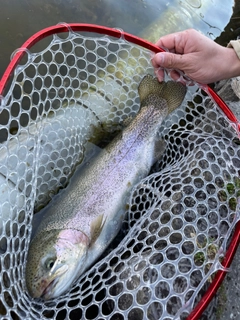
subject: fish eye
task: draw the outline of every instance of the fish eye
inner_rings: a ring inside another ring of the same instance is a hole
[[[55,259],[51,258],[47,259],[45,262],[45,266],[47,270],[51,270],[54,265],[55,261]]]

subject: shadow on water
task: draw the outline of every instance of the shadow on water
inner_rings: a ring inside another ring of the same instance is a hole
[[[240,35],[240,3],[239,1],[235,1],[235,4],[233,9],[233,13],[228,23],[221,34],[214,40],[218,43],[224,46],[227,46],[228,42],[233,39],[233,40],[238,38],[237,37]]]

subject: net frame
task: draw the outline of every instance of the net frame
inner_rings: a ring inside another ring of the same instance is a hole
[[[1,103],[1,98],[4,94],[5,89],[15,69],[20,61],[32,46],[44,38],[54,34],[68,32],[71,30],[78,32],[89,32],[101,34],[117,38],[118,39],[123,38],[128,41],[151,51],[154,53],[163,52],[164,50],[147,41],[118,29],[115,29],[97,25],[91,24],[72,23],[68,24],[63,23],[53,26],[41,30],[32,36],[17,50],[2,77],[0,81],[0,101]],[[224,279],[227,270],[231,264],[240,240],[240,221],[236,225],[235,230],[223,261],[222,262],[223,269],[218,271],[208,289],[198,304],[190,314],[187,319],[196,320],[199,318],[210,302]],[[233,113],[225,103],[212,88],[207,85],[198,84],[199,88],[205,91],[208,96],[212,98],[217,105],[232,123],[238,134],[240,129],[240,124]]]

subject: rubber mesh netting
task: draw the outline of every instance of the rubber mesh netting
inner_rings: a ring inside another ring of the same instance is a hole
[[[46,204],[59,189],[66,186],[77,164],[82,165],[120,129],[124,120],[136,114],[139,108],[138,86],[144,74],[153,74],[149,51],[121,39],[114,39],[110,37],[75,33],[70,31],[67,36],[55,35],[44,49],[34,53],[27,52],[26,59],[17,67],[5,95],[1,100],[0,135],[1,140],[0,161],[1,216],[0,221],[0,268],[1,272],[0,293],[0,314],[2,319],[163,319],[185,319],[199,300],[221,265],[232,231],[238,218],[237,212],[240,181],[239,177],[240,163],[240,143],[234,127],[214,103],[196,86],[190,87],[182,105],[164,120],[158,134],[166,140],[166,148],[162,157],[153,167],[149,175],[132,192],[129,209],[121,231],[111,246],[100,259],[71,287],[67,293],[56,299],[44,302],[30,299],[25,286],[25,267],[33,220],[42,218],[37,212]]]

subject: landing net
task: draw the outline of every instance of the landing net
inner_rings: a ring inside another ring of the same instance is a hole
[[[115,320],[130,319],[197,319],[215,292],[232,257],[238,241],[238,228],[234,231],[239,217],[240,173],[240,146],[236,118],[218,97],[207,87],[202,90],[196,85],[189,87],[186,97],[181,106],[165,119],[159,132],[166,142],[166,148],[162,157],[153,167],[149,176],[134,188],[121,232],[98,262],[87,271],[65,295],[47,302],[36,301],[28,295],[25,285],[25,267],[33,220],[36,225],[41,217],[37,212],[49,202],[54,194],[66,186],[77,165],[84,165],[92,154],[120,129],[125,119],[135,115],[139,109],[138,85],[145,74],[153,74],[150,55],[160,49],[140,39],[118,30],[79,24],[62,24],[42,31],[32,37],[15,54],[0,83],[1,105],[0,128],[0,190],[1,194],[0,215],[0,311],[1,319],[108,319]],[[44,48],[39,48],[41,38],[48,37],[42,41]],[[207,300],[200,300],[207,293]]]

